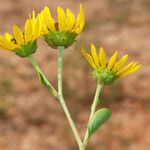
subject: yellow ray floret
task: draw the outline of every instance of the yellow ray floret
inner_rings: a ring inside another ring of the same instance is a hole
[[[50,31],[56,31],[55,25],[55,21],[54,20],[51,16],[51,13],[49,8],[47,7],[45,7],[43,12],[44,16],[44,20],[45,24],[44,28],[48,28],[49,30],[44,30],[45,34],[46,33],[50,30]],[[42,12],[41,11],[41,13],[42,13]]]
[[[44,27],[45,29],[45,25],[48,29],[48,30],[43,29],[45,30],[44,31],[46,35],[48,31],[61,31],[73,33],[78,34],[81,32],[84,26],[85,20],[84,11],[82,6],[80,3],[80,11],[78,15],[77,20],[75,17],[73,12],[69,9],[66,10],[66,13],[59,5],[57,9],[58,17],[58,21],[54,22],[56,21],[52,18],[50,10],[48,7],[45,7],[43,11],[41,13],[45,14],[44,15],[44,20],[45,24]]]
[[[0,36],[0,47],[8,50],[14,51],[18,48],[22,47],[23,45],[28,43],[29,42],[35,41],[41,34],[42,33],[43,19],[42,21],[43,17],[43,16],[44,15],[40,14],[36,17],[35,18],[35,13],[33,10],[33,14],[31,18],[30,16],[30,18],[26,20],[24,28],[24,32],[22,32],[20,28],[16,25],[13,26],[13,35],[8,34],[10,33],[5,33],[5,36],[4,37]]]
[[[128,55],[124,55],[121,59],[117,61],[118,56],[118,52],[116,51],[108,61],[108,63],[106,59],[106,54],[104,48],[101,47],[99,53],[99,55],[97,54],[96,49],[94,45],[95,44],[91,44],[91,54],[90,54],[83,48],[81,49],[82,53],[90,65],[95,69],[101,70],[106,69],[109,71],[110,71],[117,77],[123,77],[133,73],[140,69],[141,65],[140,65],[136,62],[131,62],[127,65],[125,66],[126,61],[127,63]]]

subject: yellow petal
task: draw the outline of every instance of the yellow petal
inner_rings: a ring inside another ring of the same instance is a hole
[[[66,13],[67,19],[68,32],[69,31],[71,31],[75,23],[75,17],[73,13],[72,13],[70,9],[67,9]]]
[[[32,24],[30,19],[27,19],[25,25],[25,34],[24,32],[25,36],[25,42],[33,41],[32,40],[32,35],[33,31]]]
[[[126,76],[135,72],[141,68],[141,65],[139,65],[135,67],[130,70],[125,72],[120,75],[120,77],[122,77]]]
[[[54,20],[51,16],[51,13],[49,8],[47,7],[45,7],[44,10],[44,19],[46,24],[49,29],[49,30],[54,31],[56,31],[55,25],[55,21]]]
[[[133,69],[136,65],[137,67],[138,62],[134,62],[132,66]]]
[[[19,47],[19,46],[10,41],[7,40],[0,36],[0,43],[1,47],[5,49],[12,50],[12,51]]]
[[[18,45],[20,45],[24,44],[23,34],[22,33],[18,26],[14,25],[13,27],[14,37],[17,42]]]
[[[105,51],[101,46],[99,56],[99,61],[101,65],[101,67],[105,68],[106,66],[106,55]]]
[[[96,66],[96,67],[100,67],[99,62],[99,60],[97,54],[96,49],[94,45],[95,44],[91,44],[91,53]]]
[[[131,68],[134,64],[136,62],[130,62],[127,66],[117,72],[116,75],[120,76],[121,74],[129,70],[130,68],[131,70]]]
[[[42,31],[43,29],[43,31],[42,35],[47,34],[48,34],[49,31],[46,25],[44,23],[43,27]]]
[[[43,23],[44,15],[41,13],[40,13],[37,18],[37,21],[35,26],[37,38],[36,36],[37,39],[42,33],[42,29],[44,25]]]
[[[93,68],[96,68],[96,66],[93,61],[92,57],[86,52],[84,48],[82,48],[81,51],[84,56],[89,63]]]
[[[111,69],[112,69],[112,68],[114,65],[117,59],[118,55],[117,51],[116,51],[109,60],[108,63],[108,67],[106,68]]]
[[[5,39],[9,41],[11,41],[12,37],[13,38],[9,33],[5,33]]]
[[[32,12],[32,16],[28,15],[30,16],[29,19],[32,26],[32,37],[36,32],[36,28],[35,30],[36,26],[36,22],[38,17],[37,18],[34,10]],[[40,16],[42,16],[41,13]],[[42,14],[43,14],[43,13],[42,12]]]
[[[79,34],[82,30],[84,26],[85,22],[85,17],[83,8],[81,4],[80,5],[80,11],[75,24],[74,29],[73,27],[72,32]]]
[[[112,71],[116,72],[117,71],[123,67],[123,66],[126,62],[128,58],[128,55],[123,56],[117,63],[116,63],[112,69]]]
[[[59,31],[67,31],[66,17],[64,11],[61,7],[59,7],[57,8],[58,16],[58,23]]]
[[[5,44],[4,39],[1,35],[0,37],[0,47],[4,49],[8,49],[7,50],[9,49],[7,44]],[[5,38],[5,40],[6,40],[6,39]]]
[[[35,17],[36,19],[35,15],[36,17],[35,12],[33,9],[32,14],[32,20],[35,21]]]

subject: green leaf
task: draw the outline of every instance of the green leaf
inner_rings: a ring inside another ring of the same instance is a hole
[[[96,111],[88,125],[88,129],[90,136],[97,130],[95,129],[97,129],[103,124],[110,118],[112,113],[111,112],[110,110],[106,108],[102,108],[102,109]]]
[[[43,86],[47,87],[50,92],[52,93],[54,97],[58,97],[58,93],[57,92],[53,87],[48,81],[45,77],[41,72],[37,70],[37,71],[39,78],[40,81]]]
[[[38,72],[39,79],[42,85],[47,86],[48,85],[47,82],[42,73]]]

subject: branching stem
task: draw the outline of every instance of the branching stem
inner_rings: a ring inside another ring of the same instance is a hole
[[[85,150],[83,146],[83,144],[80,137],[78,132],[73,121],[68,109],[63,96],[62,87],[62,65],[63,67],[62,56],[64,47],[60,46],[58,48],[58,88],[59,98],[61,105],[62,106],[66,116],[68,120],[70,125],[75,137],[79,147],[79,150]]]

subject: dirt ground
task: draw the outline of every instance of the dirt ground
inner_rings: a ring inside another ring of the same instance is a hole
[[[109,56],[116,50],[120,51],[120,56],[127,53],[130,55],[130,59],[138,60],[142,65],[141,70],[134,74],[125,78],[120,79],[110,86],[104,87],[100,107],[105,107],[110,108],[113,114],[110,120],[99,129],[92,138],[89,145],[88,150],[150,150],[150,58],[150,0],[54,0],[0,0],[0,34],[7,32],[12,32],[12,26],[15,22],[19,26],[23,27],[24,22],[33,9],[39,12],[46,5],[50,7],[53,16],[57,17],[56,10],[58,4],[64,8],[71,8],[77,15],[79,3],[82,3],[85,10],[86,20],[86,24],[83,32],[79,35],[75,44],[65,51],[64,56],[63,84],[66,101],[73,118],[82,137],[84,136],[86,125],[90,111],[90,107],[94,94],[96,84],[91,75],[91,70],[81,54],[80,47],[83,45],[88,48],[90,43],[94,42],[97,47],[103,46],[106,50]],[[13,53],[1,50],[0,53],[0,140],[0,150],[77,150],[77,144],[73,136],[63,111],[59,104],[48,92],[45,88],[40,85],[36,74],[28,60],[20,58]],[[48,47],[42,39],[38,40],[39,45],[35,57],[39,63],[43,71],[55,87],[57,87],[57,51]]]

